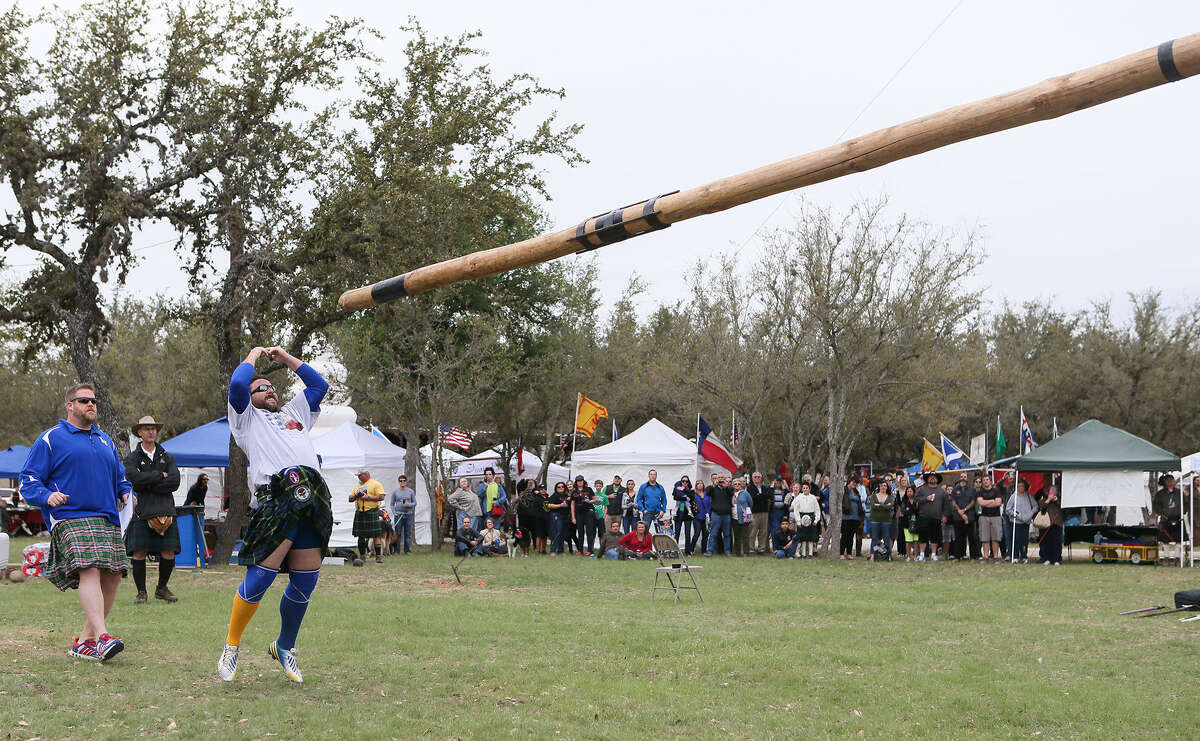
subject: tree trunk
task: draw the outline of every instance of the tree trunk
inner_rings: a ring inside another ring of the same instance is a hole
[[[89,308],[81,308],[70,315],[67,322],[68,334],[68,351],[80,381],[90,382],[94,384],[97,401],[98,422],[100,429],[111,437],[121,458],[129,452],[128,437],[126,429],[112,403],[111,397],[106,385],[100,375],[88,341],[95,322],[95,312]]]
[[[404,463],[405,474],[409,481],[416,483],[420,454],[419,431],[414,425],[410,424],[403,429],[406,437],[406,451]],[[431,548],[436,551],[440,549],[442,540],[440,523],[438,515],[438,503],[437,484],[440,480],[440,476],[431,485],[427,485],[430,510],[430,526]],[[436,460],[430,463],[436,467]],[[433,446],[437,447],[436,439]]]
[[[229,499],[229,505],[224,522],[220,523],[217,530],[217,542],[214,547],[212,563],[215,567],[223,567],[229,563],[232,554],[233,546],[239,536],[249,508],[250,494],[247,476],[248,468],[248,460],[246,455],[230,437],[229,443],[229,464],[225,472],[225,483]]]

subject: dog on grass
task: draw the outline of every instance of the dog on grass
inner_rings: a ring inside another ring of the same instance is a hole
[[[532,539],[528,532],[518,524],[510,525],[506,523],[502,530],[504,541],[507,547],[508,557],[515,558],[519,549],[524,557],[528,557],[532,543]]]

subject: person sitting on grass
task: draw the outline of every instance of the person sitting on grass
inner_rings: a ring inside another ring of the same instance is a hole
[[[621,522],[618,520],[612,520],[609,525],[609,530],[603,534],[600,542],[599,553],[604,558],[612,560],[625,560],[625,555],[624,548],[621,544],[622,537],[621,530]]]
[[[619,542],[624,548],[626,557],[634,559],[645,560],[653,557],[652,538],[643,520],[636,523],[634,531],[623,536]]]
[[[493,556],[494,555],[507,555],[507,546],[505,543],[501,532],[495,528],[495,520],[488,516],[485,520],[485,528],[480,534],[480,548],[483,555]]]
[[[467,555],[474,556],[483,556],[482,535],[471,527],[471,520],[470,516],[463,516],[459,530],[455,535],[455,556]]]
[[[788,519],[784,519],[777,530],[771,535],[772,545],[776,558],[795,558],[797,545],[799,544],[799,536]]]

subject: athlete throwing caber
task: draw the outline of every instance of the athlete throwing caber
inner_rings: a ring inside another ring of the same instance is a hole
[[[228,633],[217,668],[220,678],[231,682],[236,675],[242,634],[280,570],[288,571],[289,581],[280,601],[281,628],[278,638],[269,645],[268,654],[279,662],[289,680],[303,682],[294,653],[297,634],[318,579],[320,565],[327,550],[333,524],[330,493],[318,470],[318,458],[308,435],[319,414],[321,402],[329,385],[316,370],[278,347],[254,347],[230,377],[228,417],[233,438],[248,456],[250,482],[259,505],[251,513],[238,560],[248,570],[234,597]],[[267,378],[255,374],[255,364],[264,354],[294,371],[307,386],[302,395],[281,406],[278,392]]]

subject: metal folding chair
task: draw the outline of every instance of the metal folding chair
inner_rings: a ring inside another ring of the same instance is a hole
[[[684,553],[673,536],[662,534],[654,534],[653,539],[653,545],[658,562],[655,572],[655,578],[652,590],[652,602],[658,590],[674,591],[674,602],[678,603],[680,590],[687,589],[695,590],[702,603],[703,598],[692,572],[702,570],[703,566],[694,566],[687,564]],[[679,563],[665,563],[662,556],[667,550],[675,553]],[[659,586],[660,576],[665,576],[670,586]],[[684,584],[681,578],[685,573],[691,582],[691,586]]]

